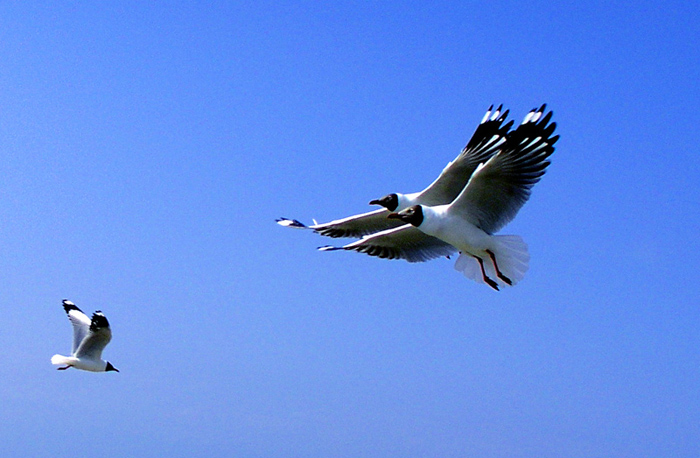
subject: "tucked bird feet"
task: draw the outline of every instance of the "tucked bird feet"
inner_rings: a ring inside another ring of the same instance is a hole
[[[492,288],[497,291],[499,291],[499,289],[498,285],[495,281],[488,277],[484,276],[484,281]]]
[[[500,279],[510,286],[512,286],[512,282],[508,277],[501,273],[498,267],[498,265],[496,261],[495,254],[490,250],[485,250],[486,252],[490,257],[493,263],[495,270],[496,273],[499,279]],[[482,270],[483,272],[483,268],[482,266]]]
[[[485,283],[489,285],[492,288],[497,291],[499,291],[499,288],[497,283],[486,275],[482,258],[472,255],[478,262],[480,266],[482,274],[482,277]]]

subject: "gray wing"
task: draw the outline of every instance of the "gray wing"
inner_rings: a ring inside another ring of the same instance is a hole
[[[520,126],[508,135],[506,142],[498,153],[477,168],[467,185],[451,205],[451,210],[461,214],[470,222],[490,234],[494,233],[511,221],[530,196],[532,187],[541,179],[550,163],[547,159],[554,151],[554,145],[559,137],[551,136],[555,129],[556,123],[548,124],[552,116],[552,111],[543,116],[546,104],[539,108],[531,111]]]
[[[351,250],[386,259],[403,259],[409,262],[422,262],[441,257],[449,256],[458,250],[453,246],[441,240],[426,234],[411,225],[405,224],[403,226],[383,231],[364,237],[357,241],[341,247],[325,246],[318,249],[324,251]]]
[[[433,206],[451,203],[463,189],[479,164],[485,162],[498,151],[505,139],[513,123],[513,121],[503,124],[508,114],[508,109],[501,114],[502,105],[493,112],[493,105],[488,110],[468,143],[458,156],[446,166],[437,179],[421,192],[418,198],[421,204]]]
[[[79,346],[74,356],[79,357],[86,357],[92,359],[100,359],[103,350],[111,340],[112,334],[106,317],[99,310],[93,314],[91,323],[87,334]]]
[[[68,300],[64,299],[63,304],[64,309],[72,325],[73,329],[72,354],[75,354],[80,344],[88,333],[91,321],[75,304]]]
[[[282,218],[276,220],[278,224],[288,227],[307,229],[311,229],[318,234],[335,238],[344,237],[351,237],[356,238],[388,229],[397,227],[403,224],[400,220],[387,219],[387,217],[390,212],[383,208],[377,210],[340,219],[321,224],[316,224],[307,226],[297,220]]]

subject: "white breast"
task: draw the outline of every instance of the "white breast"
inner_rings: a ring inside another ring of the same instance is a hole
[[[449,212],[449,205],[443,205],[434,207],[423,207],[424,217],[423,223],[419,227],[423,232],[436,237],[454,246],[463,252],[474,254],[480,254],[491,246],[491,236],[459,216]]]

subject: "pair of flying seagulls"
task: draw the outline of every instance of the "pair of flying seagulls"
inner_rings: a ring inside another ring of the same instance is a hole
[[[502,112],[502,105],[497,108],[490,107],[467,145],[455,159],[446,166],[437,179],[421,192],[407,194],[393,193],[369,203],[385,208],[321,224],[305,225],[294,219],[281,218],[276,221],[282,226],[309,229],[323,236],[362,238],[348,245],[319,247],[321,251],[351,250],[382,258],[421,262],[459,252],[454,268],[469,278],[497,290],[504,286],[512,286],[522,279],[528,267],[529,257],[527,246],[521,237],[516,235],[493,235],[513,219],[530,196],[532,188],[544,174],[559,136],[552,136],[557,123],[550,123],[552,112],[545,113],[546,104],[530,111],[519,126],[511,131],[513,121],[505,122],[509,111]]]

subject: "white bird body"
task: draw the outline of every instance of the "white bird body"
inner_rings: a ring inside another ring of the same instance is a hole
[[[461,272],[468,278],[480,283],[485,283],[497,290],[502,286],[512,286],[518,283],[524,276],[528,268],[529,255],[526,243],[518,235],[491,235],[473,224],[460,213],[453,210],[450,205],[442,205],[434,207],[421,206],[423,220],[417,228],[423,232],[446,242],[457,249],[461,253],[455,264],[455,269]]]
[[[82,357],[80,358],[73,356],[64,356],[56,353],[51,359],[51,363],[55,365],[68,366],[78,369],[94,372],[106,372],[107,362],[101,359],[95,359]]]
[[[63,306],[73,327],[73,340],[71,356],[55,355],[51,358],[51,364],[60,365],[59,370],[64,370],[72,367],[78,369],[94,372],[119,371],[107,361],[101,359],[102,352],[111,339],[112,333],[105,315],[100,311],[95,312],[91,319],[70,301],[63,299]]]
[[[423,207],[424,220],[419,229],[423,232],[436,237],[450,244],[461,251],[476,255],[481,254],[487,249],[493,248],[492,237],[482,230],[467,221],[461,214],[450,212],[450,205],[441,205],[432,207],[428,206]],[[459,230],[454,230],[454,228],[459,228]]]

